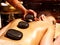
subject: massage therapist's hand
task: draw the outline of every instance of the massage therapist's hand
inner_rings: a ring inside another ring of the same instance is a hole
[[[36,20],[37,13],[33,10],[29,9],[27,9],[22,5],[20,1],[16,0],[7,0],[12,6],[21,11],[22,11],[24,18],[28,13],[34,15],[35,18],[34,19]]]
[[[30,9],[29,10],[25,10],[24,15],[24,19],[26,16],[26,15],[30,14],[34,16],[34,20],[37,21],[38,20],[37,15],[37,14],[34,10]]]

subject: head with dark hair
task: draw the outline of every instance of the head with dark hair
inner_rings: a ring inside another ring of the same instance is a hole
[[[41,16],[43,14],[46,16],[53,16],[51,12],[52,11],[45,10],[47,11],[43,11],[39,12],[38,16]]]
[[[38,18],[41,18],[41,15],[45,15],[47,18],[48,19],[51,21],[53,21],[54,24],[56,24],[56,22],[55,18],[51,12],[52,11],[42,11],[38,14]]]

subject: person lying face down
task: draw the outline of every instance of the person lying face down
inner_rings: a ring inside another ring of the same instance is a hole
[[[51,22],[50,25],[47,32],[46,32],[41,40],[39,45],[60,45],[60,33],[58,34],[56,34],[58,33],[58,29],[56,29],[56,25],[54,28],[52,28]],[[57,22],[52,20],[56,20],[52,17],[54,16],[50,16],[53,15],[48,11],[44,11],[40,13],[43,14],[47,15],[47,18],[44,19],[45,21],[48,17],[48,20],[49,18],[48,23],[49,21],[50,20],[51,21],[54,23],[52,24],[57,24],[55,23]],[[57,33],[55,32],[57,31]],[[40,16],[40,18],[41,18],[41,17]]]
[[[57,35],[58,34],[54,31],[59,31],[57,30],[56,29],[54,25],[51,25],[51,22],[50,25],[48,28],[48,29],[41,40],[39,45],[60,45],[60,35],[59,34]],[[52,17],[48,17],[50,20],[50,18],[54,20]],[[46,17],[44,20],[47,19]],[[52,20],[51,19],[51,21],[52,21]],[[54,22],[54,24],[55,24],[55,23]]]
[[[47,42],[51,42],[49,44],[52,44],[53,36],[54,36],[54,31],[55,31],[55,24],[53,24],[53,21],[55,21],[55,19],[51,17],[48,18],[48,17],[45,16],[43,15],[41,16],[42,17],[42,20],[41,19],[39,21],[33,21],[28,23],[27,22],[20,19],[16,19],[11,22],[9,24],[0,30],[1,33],[0,33],[0,43],[1,45],[7,45],[8,44],[8,45],[39,45],[39,42],[40,44],[43,45],[43,43],[47,43],[45,42],[46,41],[45,39],[48,39],[48,41]],[[48,36],[45,38],[45,35]],[[52,20],[50,20],[52,18]],[[52,20],[54,20],[52,21]],[[47,38],[47,37],[49,37]],[[42,43],[42,42],[44,42]],[[48,32],[49,32],[49,33]],[[47,34],[48,33],[48,34]],[[51,40],[52,39],[52,40]],[[45,40],[45,41],[44,40]]]

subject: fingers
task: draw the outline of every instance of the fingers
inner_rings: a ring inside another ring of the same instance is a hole
[[[37,17],[37,13],[33,10],[29,9],[30,12],[33,13],[34,17],[36,18]]]
[[[37,13],[33,10],[29,9],[30,12],[33,13],[34,17],[34,20],[37,21],[38,20],[37,15]]]
[[[34,10],[28,9],[30,10],[25,11],[24,18],[25,20],[26,15],[29,14],[33,15],[34,16],[34,20],[37,21],[38,20],[37,15],[37,14]]]
[[[25,17],[28,13],[28,11],[27,9],[24,13],[24,17],[23,18],[25,18]]]

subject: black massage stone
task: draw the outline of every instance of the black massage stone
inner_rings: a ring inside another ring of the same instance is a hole
[[[5,36],[8,38],[12,39],[13,40],[19,40],[23,37],[23,33],[14,29],[9,29],[6,34]]]
[[[18,23],[17,27],[23,29],[25,29],[29,27],[29,24],[27,22],[23,21],[22,21]]]
[[[29,14],[25,16],[25,21],[29,22],[34,21],[34,15]]]
[[[55,38],[53,38],[53,41],[55,41]]]

